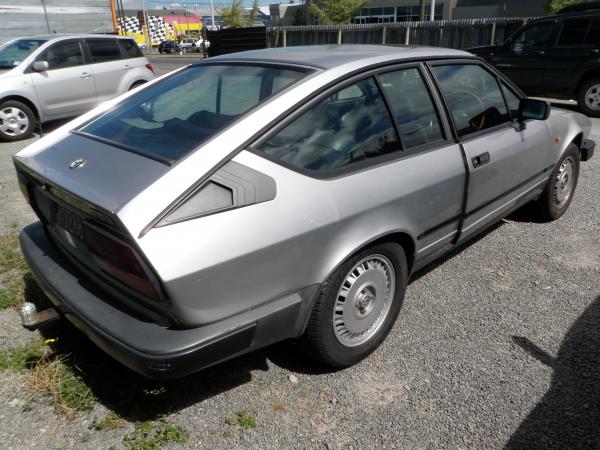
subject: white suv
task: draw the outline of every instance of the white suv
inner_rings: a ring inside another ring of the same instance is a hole
[[[0,46],[0,140],[13,141],[28,138],[33,132],[37,123],[79,115],[106,100],[110,99],[154,78],[154,70],[133,39],[125,37],[98,35],[83,36],[40,36],[15,39]]]

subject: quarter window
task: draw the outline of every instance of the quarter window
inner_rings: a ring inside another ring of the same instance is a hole
[[[400,149],[393,123],[374,78],[368,78],[340,90],[321,101],[274,135],[256,146],[257,150],[285,163],[301,169],[324,172],[331,171],[395,152]]]
[[[596,45],[600,44],[600,19],[597,18],[593,20],[587,35],[585,43],[587,45]]]
[[[129,39],[119,39],[118,42],[123,52],[125,58],[133,58],[144,57],[138,46],[133,40]]]
[[[517,35],[513,41],[512,49],[518,52],[520,51],[538,47],[548,46],[552,44],[551,40],[555,26],[555,22],[546,22],[527,27],[527,28]]]
[[[458,135],[463,136],[490,128],[509,121],[509,115],[496,77],[480,66],[471,64],[454,64],[433,67],[433,71],[438,81],[451,113]]]
[[[379,78],[390,104],[397,123],[401,142],[404,149],[410,149],[424,144],[442,140],[443,138],[438,116],[427,88],[417,68],[410,68],[382,74]]]
[[[84,64],[84,61],[79,42],[75,41],[71,41],[69,42],[59,43],[53,46],[49,49],[38,59],[47,61],[49,65],[50,70],[66,68]]]
[[[520,98],[509,88],[503,83],[501,83],[502,91],[506,100],[509,110],[511,119],[516,119],[520,102]]]
[[[92,57],[93,62],[96,63],[111,61],[121,59],[121,53],[117,43],[115,39],[99,39],[97,40],[87,40],[88,44]]]
[[[590,22],[590,19],[567,19],[564,24],[560,35],[558,39],[557,46],[574,46],[583,45]]]

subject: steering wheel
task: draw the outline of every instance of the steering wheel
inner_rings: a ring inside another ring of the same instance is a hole
[[[484,103],[480,97],[472,92],[465,90],[459,90],[447,94],[447,98],[452,114],[456,114],[460,112],[462,118],[471,120],[473,116],[483,112],[486,108]],[[485,115],[483,115],[480,122],[476,128],[479,130],[483,129],[485,125]],[[473,103],[477,105],[477,109],[474,111]],[[472,100],[465,102],[466,97]],[[459,108],[462,104],[463,108]]]

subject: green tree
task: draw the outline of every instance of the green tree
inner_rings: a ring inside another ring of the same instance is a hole
[[[578,3],[581,3],[585,0],[549,0],[548,3],[547,10],[549,14],[554,14],[559,10],[567,6]]]
[[[296,8],[293,14],[293,18],[292,25],[295,26],[302,26],[306,25],[306,16],[305,12],[303,8]]]
[[[244,26],[243,13],[243,0],[232,0],[231,6],[221,8],[219,12],[221,16],[221,22],[224,27],[236,28]]]
[[[259,2],[258,0],[254,0],[247,20],[247,24],[248,26],[252,26],[256,23],[259,10]]]
[[[312,16],[314,16],[319,24],[346,24],[351,23],[352,19],[360,9],[362,7],[369,1],[367,0],[321,0],[317,1],[311,1],[309,5],[309,11]]]

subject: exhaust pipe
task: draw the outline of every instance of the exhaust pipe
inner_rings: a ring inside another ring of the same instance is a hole
[[[27,329],[33,331],[41,326],[56,320],[60,318],[60,316],[54,308],[48,308],[39,312],[34,304],[30,302],[24,302],[19,309],[19,313],[21,320],[22,326]]]

